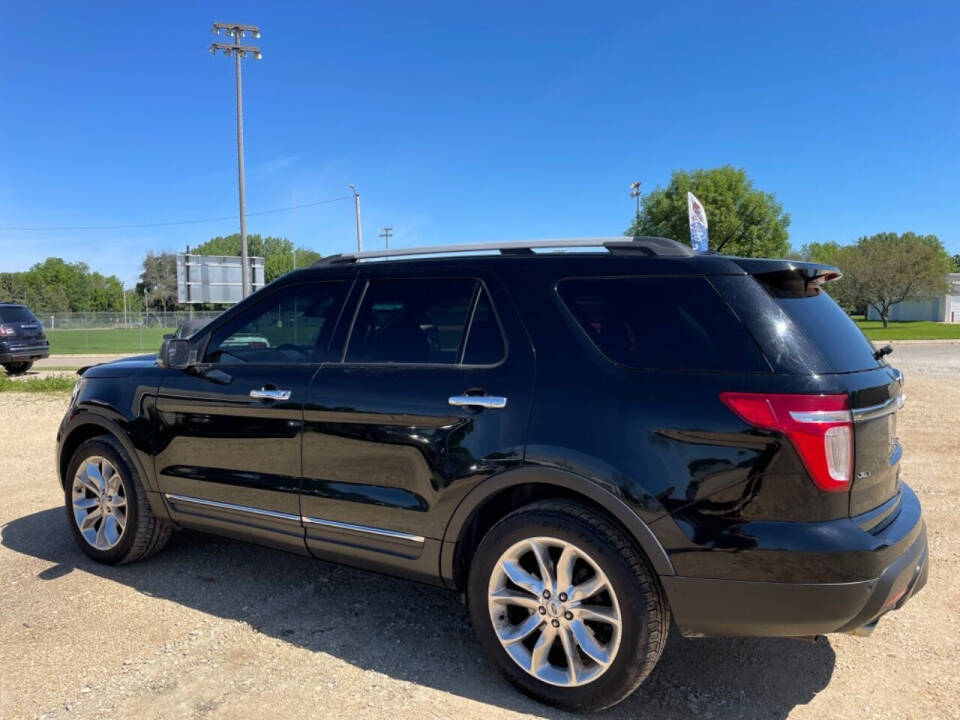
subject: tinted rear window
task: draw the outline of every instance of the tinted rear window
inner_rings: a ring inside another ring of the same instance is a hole
[[[7,323],[36,322],[36,318],[29,310],[24,307],[0,307],[0,322]]]
[[[712,371],[771,371],[756,343],[709,282],[701,277],[628,277],[570,279],[560,282],[558,291],[565,304],[580,326],[603,354],[615,362],[632,368]]]
[[[779,307],[817,349],[832,372],[852,372],[876,368],[879,363],[873,356],[874,348],[853,321],[819,285],[805,281],[796,273],[778,272],[755,275],[756,279],[767,291]]]

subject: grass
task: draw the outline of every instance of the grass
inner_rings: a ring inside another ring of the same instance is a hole
[[[54,393],[68,393],[72,391],[77,378],[73,375],[69,376],[52,375],[45,377],[30,377],[18,380],[12,379],[4,374],[0,373],[0,392]]]
[[[117,328],[115,329],[67,330],[47,330],[46,335],[50,343],[50,354],[134,353],[158,353],[164,334],[175,333],[175,328]]]
[[[960,323],[940,323],[927,321],[907,322],[890,322],[888,328],[884,329],[882,321],[863,320],[855,320],[859,326],[870,340],[882,341],[889,340],[917,340],[960,339]]]

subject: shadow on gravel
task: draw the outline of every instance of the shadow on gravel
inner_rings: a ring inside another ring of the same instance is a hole
[[[13,520],[0,530],[3,547],[53,563],[37,575],[41,580],[52,581],[74,571],[85,572],[226,619],[243,621],[259,632],[308,649],[331,654],[358,667],[500,707],[552,718],[573,717],[529,700],[503,681],[481,657],[466,610],[451,592],[212,536],[186,532],[176,534],[162,553],[142,563],[114,568],[93,563],[76,547],[58,507]],[[695,716],[719,718],[785,718],[795,706],[809,702],[831,680],[836,654],[824,638],[815,643],[774,639],[685,639],[673,631],[658,666],[636,693],[621,705],[594,716],[600,718],[677,718]]]

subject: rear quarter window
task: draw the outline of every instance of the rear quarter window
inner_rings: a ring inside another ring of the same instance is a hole
[[[621,365],[638,369],[709,371],[770,372],[770,368],[752,337],[705,277],[622,277],[618,278],[572,278],[561,281],[556,288],[564,304],[583,331],[607,358]]]

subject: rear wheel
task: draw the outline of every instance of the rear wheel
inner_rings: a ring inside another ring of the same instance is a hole
[[[65,504],[69,525],[76,541],[83,551],[98,562],[109,564],[129,563],[149,556],[160,550],[170,537],[173,528],[170,523],[154,516],[147,500],[146,491],[130,457],[119,442],[111,436],[101,436],[85,442],[78,447],[70,461],[65,481]]]
[[[33,365],[33,361],[23,361],[25,362],[4,363],[4,367],[8,375],[18,375],[26,373]]]
[[[471,565],[468,592],[470,611],[482,648],[511,683],[541,702],[573,710],[597,710],[616,704],[631,694],[655,666],[668,635],[669,613],[660,585],[642,553],[612,522],[580,504],[568,501],[548,501],[521,508],[495,525],[482,540]]]

